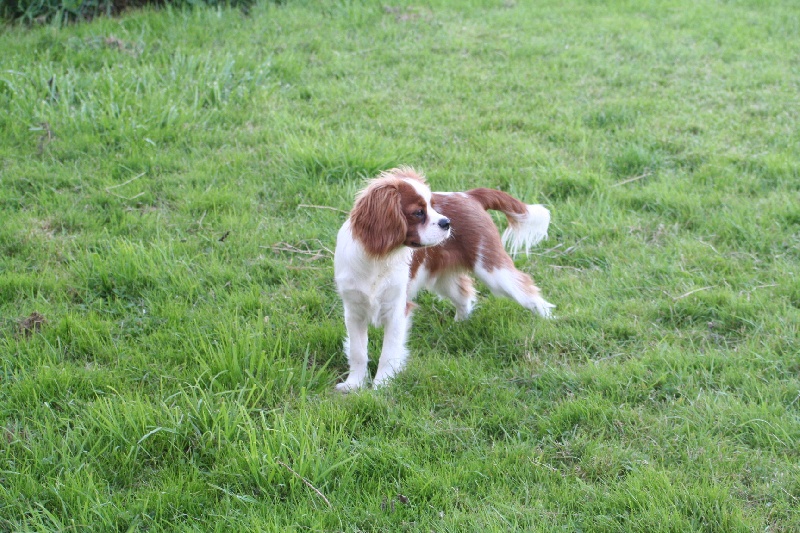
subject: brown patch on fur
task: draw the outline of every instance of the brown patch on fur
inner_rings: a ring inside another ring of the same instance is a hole
[[[406,222],[400,206],[400,193],[398,189],[399,180],[388,178],[372,180],[368,185],[357,197],[356,202],[350,215],[351,228],[354,238],[361,242],[367,253],[372,256],[382,256],[403,244],[406,236]]]
[[[525,293],[535,297],[540,297],[541,293],[540,289],[536,286],[531,277],[526,273],[521,271],[517,271],[516,275],[519,285]]]
[[[475,191],[491,191],[488,189],[477,189],[468,193],[433,194],[431,201],[436,203],[438,212],[450,219],[452,236],[440,245],[415,251],[411,262],[411,277],[413,278],[422,264],[434,275],[444,272],[462,270],[473,271],[479,259],[483,268],[489,271],[499,268],[513,266],[513,261],[504,249],[499,232],[491,217],[485,210],[484,204],[471,193]],[[494,209],[500,204],[491,200],[497,196],[485,195],[481,192],[480,198],[488,198],[487,205]]]
[[[421,246],[419,232],[420,226],[428,220],[427,202],[419,194],[414,187],[405,181],[401,181],[398,187],[401,197],[401,208],[406,221],[406,236],[404,244],[410,247],[417,247]],[[421,210],[422,216],[418,216]]]
[[[511,213],[521,215],[527,214],[527,205],[510,195],[502,191],[486,188],[477,188],[466,192],[466,194],[480,203],[484,210],[493,210],[500,211],[507,215],[511,224],[514,219],[508,215]]]
[[[350,216],[351,228],[354,238],[361,242],[369,255],[375,257],[380,257],[403,245],[413,247],[419,246],[419,225],[425,222],[428,216],[426,200],[404,179],[416,179],[424,182],[420,176],[410,170],[394,169],[369,182],[366,188],[360,192]],[[423,213],[422,218],[416,216],[420,209]]]
[[[407,301],[406,305],[405,316],[409,317],[417,306],[417,304],[413,303],[414,302]]]
[[[527,216],[528,212],[528,208],[525,203],[502,191],[486,188],[476,188],[466,192],[466,194],[478,201],[482,205],[485,210],[494,210],[503,212],[506,216],[509,226],[514,228],[518,227],[519,223],[515,215]]]
[[[458,279],[458,287],[460,294],[466,298],[471,297],[475,295],[475,291],[473,285],[473,281],[471,277],[466,274],[461,274]]]

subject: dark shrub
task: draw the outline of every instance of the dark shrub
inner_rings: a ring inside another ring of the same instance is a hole
[[[183,7],[199,5],[224,5],[235,7],[247,8],[253,4],[256,0],[0,0],[0,18],[9,21],[21,21],[26,23],[41,22],[49,22],[55,19],[65,22],[88,20],[100,15],[110,15],[117,14],[126,9],[140,7],[147,5],[164,5],[169,4],[176,7]],[[283,3],[282,0],[277,0],[276,3]]]

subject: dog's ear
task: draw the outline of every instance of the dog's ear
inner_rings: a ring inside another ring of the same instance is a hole
[[[401,196],[396,183],[386,182],[382,180],[370,185],[360,194],[350,215],[351,229],[355,238],[362,243],[369,255],[379,257],[402,245],[406,239],[407,223],[401,207]]]

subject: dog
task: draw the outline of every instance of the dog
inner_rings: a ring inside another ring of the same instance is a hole
[[[431,192],[423,175],[408,166],[383,172],[358,193],[352,211],[338,233],[334,257],[334,277],[343,305],[347,336],[344,345],[350,367],[347,379],[335,387],[345,392],[365,387],[368,376],[367,336],[369,323],[384,327],[383,345],[373,384],[378,388],[391,380],[405,365],[408,355],[406,344],[414,298],[422,289],[427,289],[455,303],[455,320],[465,320],[474,308],[476,297],[471,272],[496,295],[509,298],[544,317],[549,317],[554,306],[545,300],[529,275],[516,269],[504,246],[505,241],[513,255],[521,251],[527,254],[531,247],[546,237],[550,219],[550,212],[542,205],[527,205],[502,191],[480,188],[464,192]],[[509,225],[502,239],[487,210],[499,210],[507,216]]]

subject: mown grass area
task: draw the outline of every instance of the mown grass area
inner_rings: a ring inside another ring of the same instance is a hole
[[[292,2],[238,10],[144,11],[68,27],[4,28],[0,41],[0,531],[287,531],[795,531],[800,529],[800,83],[800,9],[793,1],[536,2]],[[450,305],[424,294],[410,335],[411,365],[388,389],[339,396],[332,387],[346,373],[341,308],[332,280],[331,248],[362,179],[402,163],[422,168],[437,191],[492,186],[552,209],[551,235],[532,258],[517,260],[558,307],[555,321],[539,320],[509,301],[484,296],[470,321],[455,324]]]

